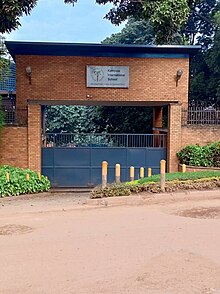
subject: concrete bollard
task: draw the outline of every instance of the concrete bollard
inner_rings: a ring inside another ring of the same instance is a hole
[[[6,179],[8,183],[10,180],[10,173],[6,172]]]
[[[152,168],[148,168],[148,177],[151,177],[152,175]]]
[[[107,161],[103,161],[102,164],[102,188],[105,188],[107,185],[107,171],[108,163]]]
[[[182,173],[185,173],[186,171],[186,165],[184,164],[182,164]]]
[[[115,180],[116,184],[119,184],[120,182],[120,164],[116,164],[115,169]]]
[[[26,180],[29,181],[30,181],[30,174],[26,174]]]
[[[164,192],[165,192],[165,176],[166,166],[166,162],[165,160],[161,160],[160,163],[160,183],[161,191]]]
[[[144,167],[141,167],[140,170],[140,178],[144,178]]]
[[[130,181],[134,181],[134,168],[132,165],[130,168]]]

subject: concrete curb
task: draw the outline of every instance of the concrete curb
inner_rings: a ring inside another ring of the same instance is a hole
[[[171,193],[154,193],[156,194],[148,193],[143,193],[135,195],[127,196],[110,197],[106,198],[92,199],[87,199],[86,205],[91,206],[100,207],[130,205],[128,206],[137,205],[142,205],[149,204],[147,205],[158,204],[165,204],[190,200],[198,201],[203,200],[220,199],[220,189],[216,190],[212,190],[194,191],[187,191]]]

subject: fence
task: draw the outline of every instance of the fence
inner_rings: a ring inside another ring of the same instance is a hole
[[[167,142],[167,136],[164,134],[100,134],[94,133],[84,134],[62,133],[48,133],[42,136],[42,146],[45,147],[106,147],[129,147],[140,148],[144,147],[161,148],[166,148]]]
[[[25,126],[27,125],[27,121],[28,117],[27,109],[11,109],[3,108],[4,118],[5,124],[8,125],[14,125]]]
[[[193,106],[189,105],[188,109],[182,109],[182,125],[219,125],[220,123],[220,107],[212,105],[208,106]]]

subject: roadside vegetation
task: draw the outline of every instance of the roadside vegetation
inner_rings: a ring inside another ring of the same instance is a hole
[[[21,195],[22,194],[29,194],[43,192],[48,191],[50,188],[50,183],[48,179],[46,177],[39,174],[28,169],[14,168],[16,167],[6,166],[0,166],[0,197],[13,196]]]
[[[189,145],[184,148],[177,153],[177,156],[181,164],[191,165],[191,166],[212,167],[220,167],[220,142],[214,142],[216,143],[211,143],[204,146],[194,145]]]
[[[174,192],[184,190],[195,190],[214,189],[220,187],[220,171],[204,171],[200,172],[194,172],[178,173],[174,173],[166,174],[166,181],[165,192]],[[94,189],[91,194],[91,198],[115,197],[116,196],[128,196],[134,193],[144,192],[155,193],[161,193],[160,184],[160,175],[154,175],[154,176],[138,180],[131,182],[124,183],[116,185],[117,184],[111,184],[104,188],[99,186]]]

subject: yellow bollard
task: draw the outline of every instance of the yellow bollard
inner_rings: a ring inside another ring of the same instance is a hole
[[[185,173],[186,171],[186,165],[184,164],[182,164],[182,173]]]
[[[105,188],[107,185],[107,171],[108,163],[107,161],[103,161],[102,164],[102,188]]]
[[[41,180],[41,173],[40,172],[36,173],[38,174],[38,179]]]
[[[48,180],[48,176],[45,176],[46,180]]]
[[[30,181],[30,174],[26,174],[26,180],[29,181]]]
[[[144,167],[141,167],[140,170],[140,178],[144,178]]]
[[[10,175],[7,171],[6,174],[6,178],[8,183],[10,180]]]
[[[152,175],[152,168],[148,168],[148,177],[151,177]]]
[[[134,168],[132,165],[130,168],[130,181],[134,181]]]
[[[120,182],[120,164],[116,164],[115,169],[115,180],[116,184],[119,184]]]
[[[166,162],[165,160],[161,160],[160,163],[160,183],[161,191],[164,192],[165,192],[165,176],[166,166]]]

